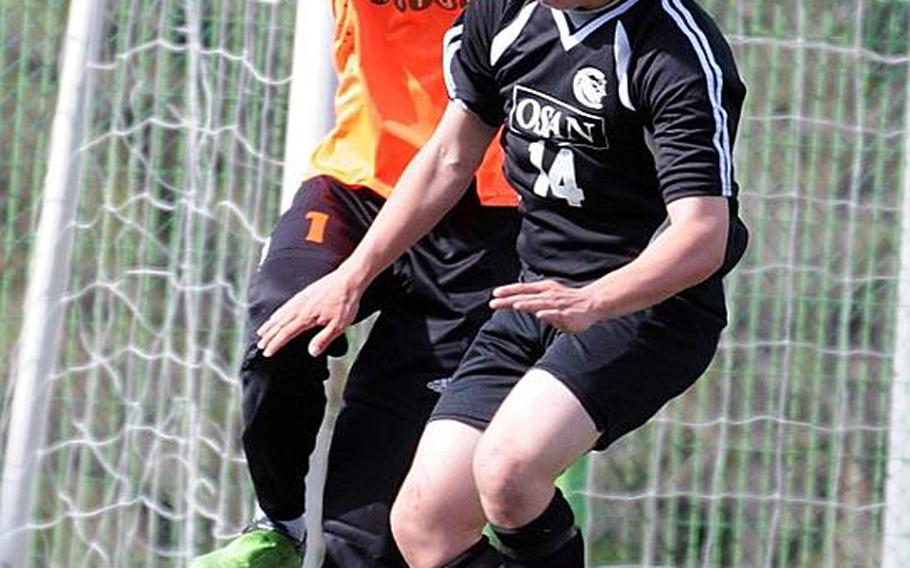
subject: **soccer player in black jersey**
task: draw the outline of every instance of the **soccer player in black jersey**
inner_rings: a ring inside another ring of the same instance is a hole
[[[745,92],[730,49],[710,17],[692,0],[473,0],[446,37],[444,62],[451,103],[434,136],[416,157],[358,248],[341,267],[286,304],[260,330],[262,347],[273,351],[304,329],[323,327],[309,348],[318,353],[351,322],[364,287],[432,226],[460,197],[498,127],[503,127],[507,177],[521,195],[522,226],[517,247],[523,266],[521,282],[497,289],[490,304],[498,311],[480,332],[436,406],[392,513],[393,532],[409,564],[416,567],[454,566],[571,567],[583,565],[582,541],[566,502],[552,482],[572,462],[590,449],[603,449],[653,416],[666,402],[689,388],[712,360],[726,317],[721,279],[742,256],[748,235],[738,216],[732,150]],[[480,536],[487,519],[502,543],[498,553]]]

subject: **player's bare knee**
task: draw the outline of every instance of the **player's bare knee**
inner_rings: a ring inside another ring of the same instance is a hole
[[[438,491],[420,481],[409,478],[405,482],[391,509],[390,522],[393,537],[408,565],[413,568],[428,568],[438,566],[448,560],[449,556],[459,552],[457,543],[463,541],[467,545],[477,538],[474,533],[478,528],[462,526],[459,515]]]
[[[426,527],[421,526],[419,516],[412,504],[397,500],[391,511],[390,523],[393,537],[402,555],[409,566],[414,567],[431,566],[431,555],[433,548],[432,536]]]
[[[390,512],[390,526],[393,537],[403,553],[411,546],[414,540],[414,524],[411,515],[409,515],[408,510],[413,508],[410,504],[403,488],[394,502]]]
[[[431,535],[428,526],[426,515],[426,507],[420,507],[419,497],[421,492],[419,488],[415,487],[415,482],[408,479],[404,484],[393,504],[390,514],[390,524],[393,537],[406,560],[410,566],[417,565],[423,556],[422,551],[427,548],[427,542]]]
[[[484,509],[490,521],[498,524],[509,525],[512,517],[517,514],[521,516],[528,503],[538,491],[546,491],[551,485],[551,480],[535,466],[533,459],[519,450],[498,443],[486,443],[482,441],[475,454],[473,467],[475,479]]]

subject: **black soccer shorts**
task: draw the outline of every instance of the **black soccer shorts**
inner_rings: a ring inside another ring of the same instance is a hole
[[[567,386],[591,417],[601,435],[594,449],[603,450],[620,437],[644,424],[669,401],[689,388],[705,370],[715,354],[725,320],[684,298],[674,297],[654,307],[622,317],[601,322],[578,334],[566,334],[526,313],[514,311],[497,312],[479,333],[432,413],[431,420],[453,419],[483,430],[490,422],[506,396],[528,370],[534,368],[546,370]]]

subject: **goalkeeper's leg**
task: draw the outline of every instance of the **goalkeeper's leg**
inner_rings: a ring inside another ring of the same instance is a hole
[[[299,291],[335,268],[348,256],[367,229],[382,203],[381,198],[366,190],[352,191],[331,178],[317,177],[306,181],[298,192],[291,208],[281,217],[272,234],[269,249],[252,283],[247,325],[247,345],[240,372],[243,390],[243,444],[258,503],[265,516],[228,547],[197,560],[193,567],[252,566],[274,567],[299,566],[304,538],[305,482],[309,461],[324,414],[325,398],[323,382],[328,376],[326,357],[314,358],[307,353],[308,333],[297,337],[271,358],[264,358],[257,346],[256,331],[277,308]],[[361,302],[363,314],[376,309],[387,277],[383,274]],[[341,355],[346,347],[342,338],[328,350],[331,355]],[[319,227],[313,228],[314,219],[318,219]]]
[[[381,199],[366,191],[353,191],[331,178],[317,177],[305,182],[297,194],[291,208],[281,217],[272,234],[269,251],[252,282],[248,320],[248,345],[241,371],[244,421],[243,444],[260,507],[272,522],[286,525],[293,536],[300,536],[305,503],[304,479],[308,471],[309,460],[324,413],[325,399],[323,382],[328,376],[326,357],[312,358],[306,350],[312,332],[298,336],[272,357],[264,358],[256,345],[258,338],[254,333],[275,310],[303,288],[335,269],[350,253],[365,233],[381,204]],[[373,310],[380,284],[370,288],[362,303],[364,313]],[[330,355],[341,355],[346,348],[342,340],[329,349]]]

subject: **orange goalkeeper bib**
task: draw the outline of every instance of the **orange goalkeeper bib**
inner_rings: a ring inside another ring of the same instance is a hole
[[[339,83],[335,98],[336,125],[313,153],[312,164],[316,173],[330,175],[348,185],[368,187],[387,197],[406,166],[417,151],[430,137],[448,102],[444,84],[442,64],[443,37],[467,0],[333,0],[335,20],[334,43],[334,61]],[[493,143],[477,176],[480,201],[486,205],[510,206],[516,204],[516,196],[501,174],[502,156],[498,143]]]

